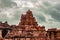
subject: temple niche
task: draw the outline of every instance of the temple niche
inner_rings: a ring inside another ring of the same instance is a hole
[[[22,14],[21,17],[20,21],[18,25],[9,25],[7,22],[7,21],[3,23],[1,21],[0,24],[0,40],[60,40],[60,30],[56,29],[57,28],[52,28],[47,30],[46,31],[45,26],[42,26],[38,25],[38,24],[34,16],[33,15],[32,11],[29,10],[25,13],[27,14]]]

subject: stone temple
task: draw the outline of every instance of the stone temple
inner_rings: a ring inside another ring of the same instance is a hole
[[[60,29],[52,28],[47,30],[46,31],[45,26],[39,26],[35,18],[32,13],[33,12],[29,10],[25,13],[27,14],[22,14],[21,17],[20,21],[18,25],[9,25],[7,22],[7,21],[3,23],[1,21],[0,24],[0,40],[60,40]]]

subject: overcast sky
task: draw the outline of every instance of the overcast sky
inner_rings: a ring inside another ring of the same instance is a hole
[[[37,21],[39,25],[43,25],[47,28],[45,29],[52,28],[60,28],[60,0],[0,0],[0,21],[4,22],[7,21],[9,21],[7,22],[11,25],[14,24],[18,24],[19,23],[21,14],[24,13],[29,9],[33,12],[33,14]]]

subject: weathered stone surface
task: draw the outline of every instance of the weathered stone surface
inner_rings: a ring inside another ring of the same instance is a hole
[[[22,14],[21,17],[21,19],[18,25],[9,25],[7,22],[7,21],[4,23],[0,22],[0,40],[60,40],[60,30],[55,29],[57,28],[48,29],[46,32],[45,26],[38,26],[38,24],[35,18],[32,13],[33,12],[29,10],[25,13],[27,14]],[[3,33],[2,35],[2,30],[5,30],[3,29],[7,29],[8,32],[4,38],[2,37]]]

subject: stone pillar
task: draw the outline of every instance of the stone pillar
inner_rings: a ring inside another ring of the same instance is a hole
[[[47,40],[50,40],[49,35],[49,31],[47,34]]]
[[[0,30],[0,38],[2,38],[2,30]]]
[[[51,32],[51,40],[54,40],[54,32]]]

